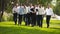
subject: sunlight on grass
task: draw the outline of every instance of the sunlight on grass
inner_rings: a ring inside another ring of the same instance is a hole
[[[60,34],[60,24],[59,26],[60,22],[60,21],[56,20],[51,20],[50,27],[51,28],[46,28],[46,22],[44,20],[43,27],[44,28],[41,28],[37,26],[32,27],[30,26],[25,26],[23,21],[21,26],[15,25],[14,26],[14,22],[1,22],[0,25],[0,34]]]

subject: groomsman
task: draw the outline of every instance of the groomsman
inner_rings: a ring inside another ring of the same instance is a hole
[[[15,23],[16,26],[17,22],[17,18],[18,8],[18,4],[17,4],[13,7],[12,12],[13,10],[13,19]]]
[[[32,10],[31,8],[32,13],[32,17],[31,15],[32,21],[32,26],[33,28],[36,24],[36,15],[35,6],[33,6]]]
[[[31,13],[30,11],[31,17],[31,22],[32,28],[35,24],[36,26],[36,17],[35,6],[34,7],[31,3],[30,5],[30,9]]]
[[[38,19],[37,19],[39,27],[43,28],[42,27],[43,19],[44,12],[43,14],[44,10],[43,10],[41,5],[39,5],[38,14]]]
[[[28,6],[24,5],[24,17],[25,25],[28,25],[28,13],[27,15],[29,7],[30,6],[26,5]]]
[[[23,16],[24,14],[24,6],[21,4],[19,8],[18,19],[18,25],[21,25]]]
[[[26,7],[27,15],[27,26],[31,24],[31,16],[30,11],[31,13],[30,8],[31,7],[27,5]]]
[[[51,17],[53,14],[53,10],[50,6],[49,4],[46,9],[46,18],[47,28],[49,28],[49,25]]]
[[[28,25],[32,24],[32,11],[33,5],[31,3],[29,7],[28,5],[28,14],[27,12],[28,18]]]
[[[36,23],[38,20],[37,21],[38,17],[36,16],[38,16],[38,12],[39,6],[37,5],[35,5],[36,17]],[[34,24],[37,25],[38,25],[38,23]]]

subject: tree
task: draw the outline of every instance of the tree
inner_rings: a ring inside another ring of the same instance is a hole
[[[54,13],[60,16],[60,0],[57,0],[57,3],[54,9]]]
[[[0,9],[0,22],[1,22],[4,11],[7,6],[7,4],[10,2],[7,0],[0,0],[0,6],[1,4]]]
[[[0,16],[0,20],[1,22],[2,18],[4,11],[5,5],[4,0],[1,0],[1,5],[0,14],[1,12]]]

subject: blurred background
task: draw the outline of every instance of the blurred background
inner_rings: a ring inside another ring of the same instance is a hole
[[[17,3],[22,4],[20,3],[24,4],[28,4],[31,3],[35,5],[36,4],[41,4],[45,6],[47,6],[48,2],[50,4],[53,9],[55,16],[56,17],[60,17],[60,0],[0,0],[0,22],[3,21],[12,21],[13,20],[12,9],[15,3]],[[56,18],[59,19],[60,19],[60,18]]]

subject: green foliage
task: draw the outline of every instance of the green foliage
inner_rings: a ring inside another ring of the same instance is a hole
[[[12,13],[12,5],[11,4],[7,4],[6,10],[4,10],[8,13]]]
[[[10,15],[7,19],[7,21],[13,21],[13,16]]]
[[[8,13],[4,12],[4,14],[2,18],[2,21],[13,21],[13,15],[10,13]]]
[[[60,2],[57,2],[57,4],[55,8],[54,9],[55,14],[60,15]]]
[[[49,3],[53,0],[28,0],[28,3],[30,3],[35,4],[40,3],[44,5],[47,3]],[[20,0],[20,3],[26,4],[27,2],[26,0]]]

